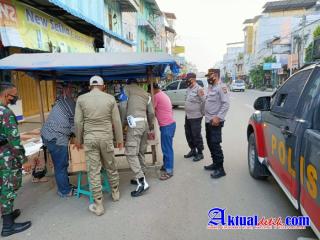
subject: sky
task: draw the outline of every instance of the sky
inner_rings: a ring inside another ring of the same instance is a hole
[[[205,72],[217,62],[222,61],[224,53],[226,52],[226,44],[232,42],[240,42],[244,40],[243,25],[244,20],[255,16],[261,14],[263,6],[268,0],[198,0],[194,1],[188,0],[156,0],[161,10],[167,12],[174,12],[177,18],[175,28],[178,35],[177,40],[177,45],[182,45],[186,47],[185,58],[190,62],[196,65],[199,71]]]

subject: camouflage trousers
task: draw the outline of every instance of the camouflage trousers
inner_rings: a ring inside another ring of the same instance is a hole
[[[146,170],[145,157],[145,153],[147,149],[147,141],[148,133],[147,131],[148,127],[147,123],[144,123],[140,128],[140,126],[136,128],[128,128],[127,136],[126,140],[125,149],[125,153],[126,157],[131,169],[134,173],[135,174],[135,178],[138,179],[144,177],[144,173]]]
[[[111,140],[103,140],[99,139],[93,140],[84,140],[86,161],[87,167],[87,171],[89,175],[90,184],[90,188],[92,192],[94,200],[102,197],[101,172],[102,166],[106,170],[108,178],[111,188],[119,186],[119,174],[115,164],[114,150],[113,141]]]
[[[4,215],[9,214],[13,212],[13,209],[14,201],[17,195],[16,192],[21,186],[22,180],[22,170],[20,169],[18,170],[0,170],[0,199],[1,211],[2,215]]]

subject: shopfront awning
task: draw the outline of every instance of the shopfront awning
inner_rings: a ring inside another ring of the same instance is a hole
[[[152,77],[162,77],[164,74],[167,67],[169,67],[173,73],[179,73],[179,67],[175,60],[171,55],[164,53],[79,53],[36,53],[32,54],[14,54],[1,60],[0,61],[0,70],[7,70],[24,71],[30,74],[37,74],[41,80],[54,80],[77,81],[88,81],[91,76],[95,75],[99,75],[105,79],[103,80],[115,80],[126,79],[131,77],[142,78],[148,78],[147,69],[152,66]]]
[[[122,12],[137,12],[139,11],[139,7],[136,2],[135,0],[119,0],[120,8]]]

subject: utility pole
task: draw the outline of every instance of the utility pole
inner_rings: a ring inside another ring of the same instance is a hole
[[[298,38],[298,68],[299,70],[301,66],[304,61],[303,59],[304,55],[305,36],[306,17],[306,15],[303,15],[302,18],[301,22],[302,36],[300,35]]]

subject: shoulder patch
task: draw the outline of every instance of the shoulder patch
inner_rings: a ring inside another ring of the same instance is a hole
[[[222,87],[223,92],[226,94],[227,94],[227,91],[228,93],[227,87]]]

